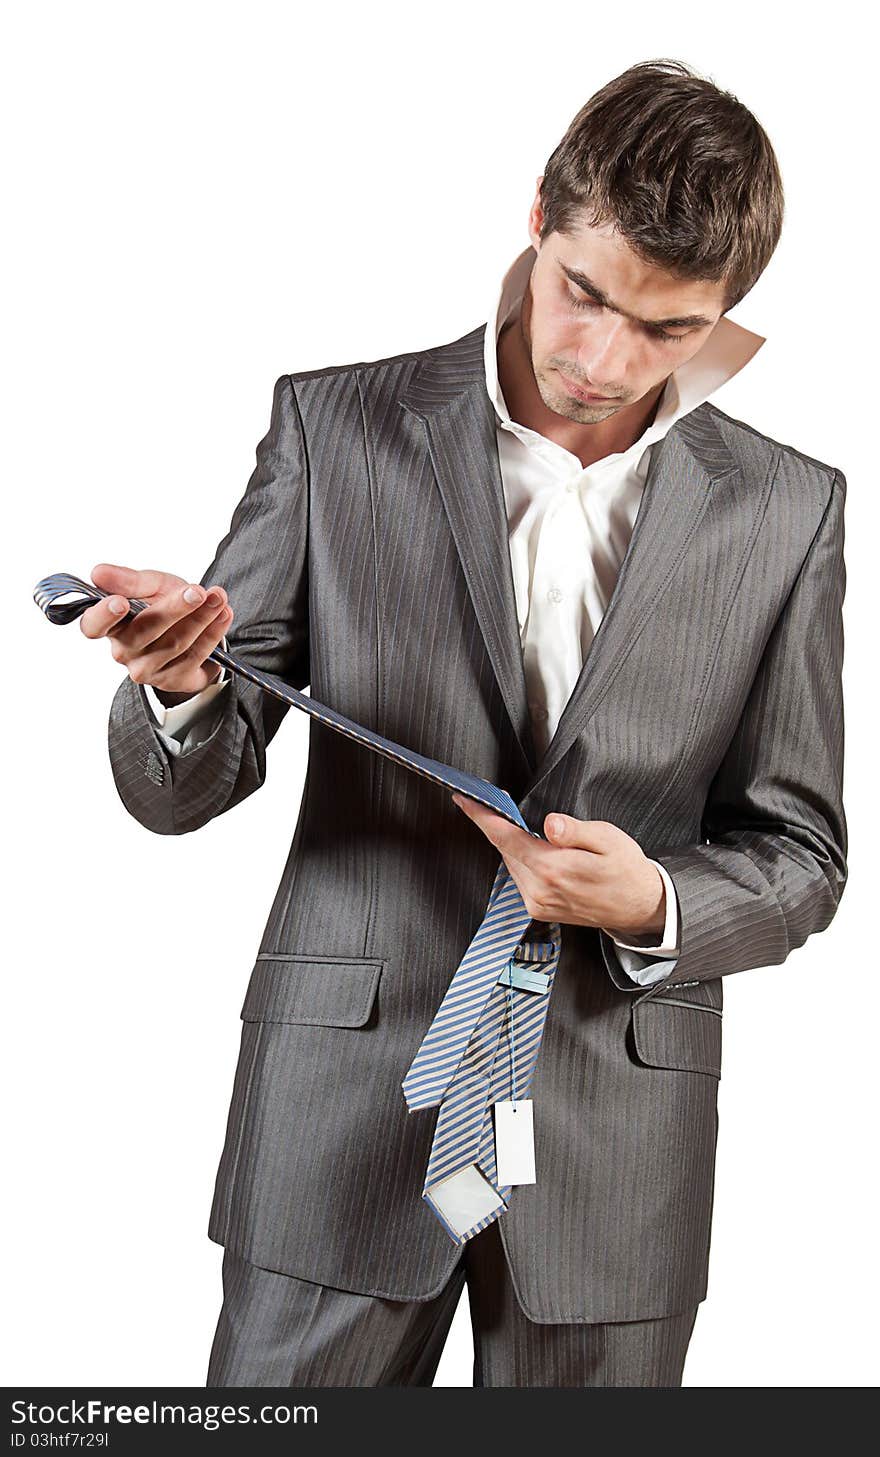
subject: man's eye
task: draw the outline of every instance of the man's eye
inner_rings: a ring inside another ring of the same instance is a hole
[[[651,336],[665,342],[680,342],[687,336],[683,335],[675,335],[661,329],[648,330]]]
[[[653,328],[648,328],[647,332],[651,338],[658,339],[663,342],[681,342],[687,335],[677,335],[661,329]],[[573,307],[583,310],[602,307],[590,298],[580,298],[568,292],[569,301]]]
[[[580,309],[594,308],[601,307],[595,301],[589,298],[583,299],[568,293],[569,300],[573,306]]]

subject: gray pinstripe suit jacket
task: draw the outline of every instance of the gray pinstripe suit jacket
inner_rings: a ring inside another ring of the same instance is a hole
[[[281,376],[254,471],[202,583],[222,582],[235,609],[229,649],[384,735],[506,787],[534,829],[551,809],[615,822],[669,869],[681,905],[681,953],[669,981],[647,991],[628,982],[603,931],[568,925],[535,1082],[537,1184],[519,1187],[499,1226],[520,1303],[536,1322],[617,1321],[667,1316],[706,1296],[721,1057],[723,975],[779,963],[832,920],[847,878],[843,772],[844,475],[705,404],[679,420],[654,450],[645,494],[616,588],[546,756],[534,762],[494,423],[483,377],[484,324],[449,345],[377,361]],[[408,1114],[399,1084],[484,913],[498,854],[439,787],[311,720],[308,775],[292,843],[246,990],[240,1051],[208,1235],[272,1270],[391,1299],[427,1299],[442,1288],[461,1254],[420,1199],[436,1114]],[[178,759],[166,753],[140,685],[124,678],[110,706],[109,748],[114,779],[127,811],[156,834],[187,834],[234,807],[264,783],[267,749],[288,707],[233,676],[215,732]]]

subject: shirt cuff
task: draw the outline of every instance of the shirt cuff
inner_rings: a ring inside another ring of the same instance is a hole
[[[212,714],[205,713],[185,730],[180,730],[180,737],[174,737],[156,726],[155,731],[166,747],[169,755],[176,757],[188,752],[212,737],[219,727],[222,711]],[[665,966],[672,964],[664,961]],[[634,953],[621,953],[629,955]]]
[[[614,953],[621,968],[635,986],[649,987],[665,980],[670,976],[678,961],[678,957],[661,956],[650,959],[641,953],[614,945]]]

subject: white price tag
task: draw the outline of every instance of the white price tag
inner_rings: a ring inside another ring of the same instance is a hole
[[[533,1103],[531,1099],[512,1101],[502,1101],[494,1103],[496,1165],[499,1186],[536,1183],[533,1120]]]

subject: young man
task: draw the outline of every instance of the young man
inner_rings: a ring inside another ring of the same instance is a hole
[[[224,1297],[208,1370],[208,1385],[430,1385],[463,1283],[469,1285],[477,1385],[678,1386],[698,1304],[707,1294],[724,975],[780,962],[833,919],[847,877],[843,798],[843,473],[724,414],[710,399],[764,341],[725,317],[766,268],[782,228],[783,192],[771,143],[745,106],[677,62],[635,65],[588,101],[547,163],[528,217],[529,246],[510,266],[487,322],[452,343],[383,360],[281,376],[249,486],[201,583],[103,564],[92,575],[110,593],[80,620],[129,670],[112,701],[108,748],[125,807],[156,834],[190,833],[264,784],[267,748],[288,708],[206,658],[228,629],[230,650],[399,743],[506,787],[539,837],[363,748],[311,718],[308,783],[244,1002],[241,1050],[208,1233],[224,1247]],[[502,858],[535,921],[560,923],[563,947],[534,1082],[536,1182],[516,1187],[509,1210],[461,1247],[420,1198],[435,1118],[407,1112],[400,1084],[482,916]],[[122,626],[129,596],[151,605]]]

